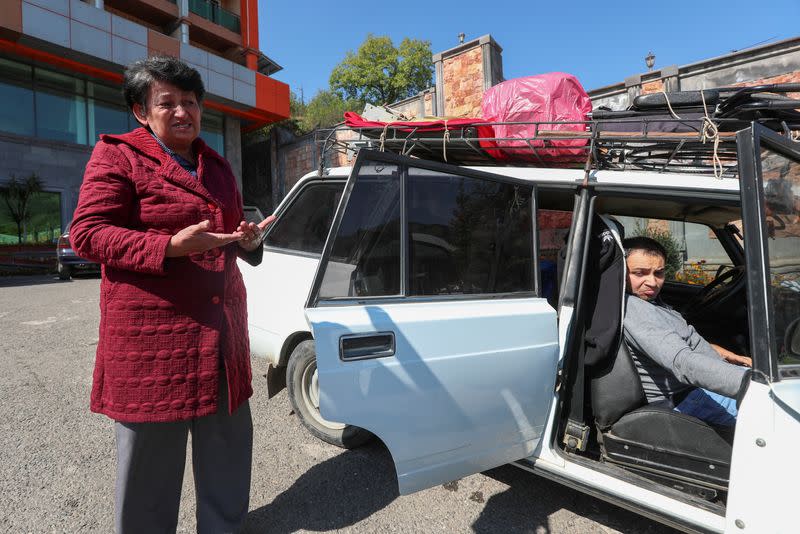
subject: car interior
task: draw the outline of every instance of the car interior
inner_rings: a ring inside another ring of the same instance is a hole
[[[587,257],[579,279],[585,289],[575,303],[577,321],[571,344],[567,348],[566,376],[561,413],[558,440],[566,454],[600,465],[612,474],[664,492],[710,510],[723,511],[727,492],[734,427],[717,427],[664,406],[648,405],[636,367],[626,344],[618,337],[605,348],[602,355],[582,361],[581,348],[589,342],[588,325],[593,306],[602,307],[607,298],[609,279],[603,280],[606,297],[596,295],[600,273],[596,259],[590,252],[592,242],[610,222],[623,239],[627,230],[616,220],[633,217],[671,221],[688,221],[705,225],[729,256],[730,262],[717,270],[711,282],[704,285],[691,285],[674,281],[666,283],[662,292],[663,299],[682,314],[706,339],[741,354],[749,351],[744,261],[739,232],[733,222],[741,218],[739,207],[734,203],[716,199],[663,198],[641,197],[632,202],[630,195],[600,192],[593,202],[593,213],[613,216],[609,218],[592,217],[593,224],[603,228],[593,229],[585,244]],[[564,209],[567,202],[562,193],[554,192],[542,196],[540,207]],[[570,439],[575,434],[571,425],[577,417],[584,426],[583,440]],[[617,276],[613,293],[621,296],[625,290],[623,278]],[[568,250],[573,254],[579,244]]]

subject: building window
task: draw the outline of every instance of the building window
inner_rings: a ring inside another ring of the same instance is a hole
[[[224,157],[224,117],[220,114],[205,110],[203,113],[202,118],[201,137],[206,143],[210,147]]]
[[[34,72],[35,86],[36,126],[36,136],[43,138],[80,144],[87,144],[87,133],[85,91],[85,82],[69,76],[37,68]]]
[[[0,201],[0,245],[35,244],[55,243],[61,233],[61,201],[60,194],[56,192],[40,192],[32,195],[27,206],[27,217],[18,225],[14,215],[9,209],[5,202]],[[0,190],[5,189],[0,183]]]
[[[34,117],[34,95],[32,87],[32,67],[0,58],[0,101],[5,103],[0,109],[0,130],[20,135],[33,136],[35,132]]]
[[[95,83],[89,81],[88,88],[88,112],[89,138],[94,145],[101,134],[117,134],[124,133],[139,126],[126,106],[121,103],[120,90]]]
[[[119,88],[105,85],[6,59],[0,57],[0,97],[7,105],[0,107],[0,131],[52,140],[93,146],[101,134],[118,134],[130,131],[140,126],[125,104]],[[201,136],[209,146],[223,156],[225,151],[224,115],[206,110],[203,115]]]

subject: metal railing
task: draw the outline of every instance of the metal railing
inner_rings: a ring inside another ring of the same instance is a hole
[[[236,33],[241,33],[240,18],[239,16],[223,8],[219,4],[204,0],[189,0],[189,8],[190,12],[226,28]]]

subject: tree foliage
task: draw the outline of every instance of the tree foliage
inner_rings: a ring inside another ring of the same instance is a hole
[[[15,175],[11,175],[11,177],[4,188],[0,189],[0,194],[13,220],[17,227],[18,241],[21,244],[23,240],[23,236],[25,229],[25,224],[30,217],[29,207],[31,198],[36,194],[42,191],[42,184],[38,176],[33,173],[23,180],[19,180]]]
[[[389,104],[415,94],[431,86],[433,77],[433,67],[430,42],[406,38],[396,48],[389,36],[376,36],[369,34],[356,53],[348,52],[344,60],[335,67],[330,77],[330,88],[344,99],[352,99],[377,105]]]
[[[305,131],[310,131],[317,128],[328,128],[343,121],[344,112],[349,111],[361,112],[364,106],[363,102],[355,99],[344,99],[338,94],[332,91],[326,90],[320,90],[308,103],[304,105],[304,111],[300,123],[301,129]]]

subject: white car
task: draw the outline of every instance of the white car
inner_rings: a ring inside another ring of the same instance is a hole
[[[690,532],[795,532],[796,445],[800,440],[800,146],[757,125],[737,134],[738,176],[631,170],[581,170],[516,167],[467,168],[362,149],[353,167],[304,177],[282,203],[260,267],[242,267],[247,284],[253,353],[271,359],[270,388],[288,376],[291,402],[312,432],[346,447],[375,435],[390,450],[402,495],[508,463]],[[637,372],[620,337],[625,275],[608,278],[597,251],[617,247],[622,234],[648,233],[667,237],[680,256],[674,273],[664,286],[662,297],[685,315],[705,338],[753,357],[753,375],[742,395],[736,427],[723,429],[673,411],[647,406]],[[611,321],[606,331],[592,331],[593,321]]]
[[[314,341],[304,314],[304,306],[333,217],[347,179],[349,168],[336,168],[320,178],[316,172],[303,176],[286,196],[275,211],[277,219],[269,228],[264,240],[263,262],[254,268],[245,262],[239,262],[248,293],[248,314],[251,352],[254,356],[266,358],[270,365],[268,373],[268,393],[271,398],[288,385],[288,392],[294,411],[312,434],[334,445],[347,448],[359,446],[372,436],[367,431],[324,419],[319,413],[319,396]]]

